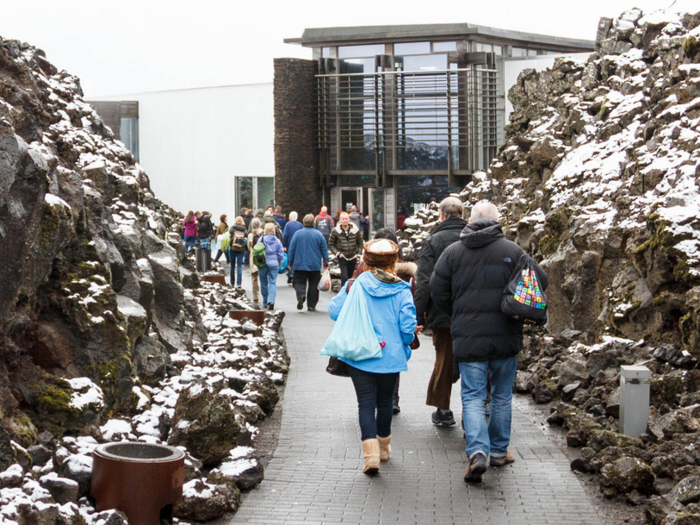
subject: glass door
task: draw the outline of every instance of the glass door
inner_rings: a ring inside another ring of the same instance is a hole
[[[360,210],[362,205],[361,200],[361,188],[341,188],[340,195],[340,199],[339,208],[343,211],[348,211],[353,205],[357,206],[357,209]]]
[[[370,208],[369,212],[370,220],[370,233],[373,234],[380,229],[385,228],[386,221],[385,210],[385,189],[379,189],[369,188],[369,202]]]

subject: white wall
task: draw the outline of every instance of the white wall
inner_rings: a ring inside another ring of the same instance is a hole
[[[269,83],[95,97],[91,100],[139,101],[139,135],[140,163],[150,178],[152,188],[157,198],[182,213],[192,210],[207,210],[212,212],[217,223],[220,214],[225,213],[231,218],[236,214],[234,176],[274,177],[274,137],[273,84]]]
[[[574,58],[581,61],[585,61],[590,55],[590,53],[574,53],[572,54],[548,55],[541,55],[534,57],[510,58],[506,59],[504,65],[504,83],[506,92],[505,123],[509,124],[509,118],[513,108],[507,96],[510,89],[517,81],[518,75],[525,69],[532,68],[538,71],[543,71],[552,67],[556,58],[565,56]]]

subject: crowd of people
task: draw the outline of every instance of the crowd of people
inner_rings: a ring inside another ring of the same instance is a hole
[[[213,262],[218,262],[223,257],[230,266],[230,286],[243,287],[243,266],[250,266],[254,305],[259,306],[262,295],[262,307],[271,310],[275,307],[277,275],[286,272],[288,284],[293,284],[296,291],[299,311],[307,304],[307,311],[315,311],[318,300],[318,285],[322,270],[328,267],[329,260],[328,251],[337,255],[343,274],[343,285],[352,273],[362,252],[363,236],[369,222],[368,216],[363,216],[354,205],[345,212],[340,212],[337,222],[330,216],[326,206],[321,207],[318,215],[309,214],[299,223],[297,211],[291,211],[288,217],[279,205],[274,208],[270,206],[265,210],[260,209],[254,214],[254,209],[244,208],[229,227],[227,214],[222,214],[216,227],[212,224],[212,214],[206,211],[188,212],[183,222],[181,233],[185,243],[186,254],[196,247],[209,250],[210,244],[216,252]],[[260,255],[253,259],[257,244]]]
[[[469,219],[465,221],[463,204],[458,198],[448,197],[439,204],[440,221],[422,246],[418,265],[403,262],[396,233],[390,229],[379,230],[372,241],[365,240],[369,219],[354,207],[337,213],[335,221],[323,205],[318,215],[308,214],[299,222],[296,211],[286,216],[279,207],[254,214],[246,208],[229,229],[223,214],[215,235],[218,261],[222,253],[231,264],[231,285],[241,286],[242,265],[250,263],[254,303],[258,303],[261,291],[264,308],[274,309],[277,277],[287,265],[288,282],[294,285],[298,310],[315,311],[319,298],[318,286],[323,270],[329,266],[329,252],[335,255],[341,271],[341,289],[328,305],[329,314],[338,324],[362,321],[367,332],[374,335],[381,349],[380,356],[339,357],[353,383],[357,399],[365,473],[374,474],[391,455],[391,427],[393,415],[399,412],[399,374],[407,370],[412,351],[419,346],[418,333],[430,329],[436,358],[427,389],[426,404],[436,408],[431,415],[432,425],[451,428],[457,425],[451,406],[452,384],[460,380],[462,415],[468,461],[464,482],[480,482],[488,467],[502,467],[516,461],[509,449],[512,413],[512,391],[518,356],[523,344],[523,324],[501,313],[501,296],[524,250],[504,237],[497,207],[486,200],[473,205]],[[188,250],[214,231],[209,214],[189,212],[184,222],[184,238]],[[547,285],[547,274],[534,262],[544,290]]]

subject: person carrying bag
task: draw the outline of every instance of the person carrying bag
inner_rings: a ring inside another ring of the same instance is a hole
[[[407,370],[407,363],[411,355],[410,344],[420,329],[417,325],[410,285],[399,278],[394,272],[398,251],[397,244],[387,239],[378,239],[366,243],[363,259],[368,270],[359,276],[349,292],[347,283],[331,301],[328,308],[331,318],[337,322],[322,351],[322,355],[331,355],[346,364],[356,392],[364,461],[363,473],[370,474],[378,472],[380,461],[388,460],[391,454],[392,397],[399,373]]]

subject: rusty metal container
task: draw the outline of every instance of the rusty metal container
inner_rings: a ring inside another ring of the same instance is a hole
[[[91,486],[91,494],[95,498],[97,511],[115,508],[125,513],[131,525],[160,525],[164,521],[172,524],[172,506],[182,495],[184,479],[184,452],[171,446],[131,442],[116,442],[100,445],[94,450]]]
[[[241,321],[245,318],[249,319],[251,321],[260,327],[264,323],[265,317],[265,310],[229,310],[229,317],[236,320]]]
[[[202,281],[205,281],[214,283],[218,283],[224,285],[226,284],[226,280],[224,275],[219,275],[210,274],[202,276]]]

